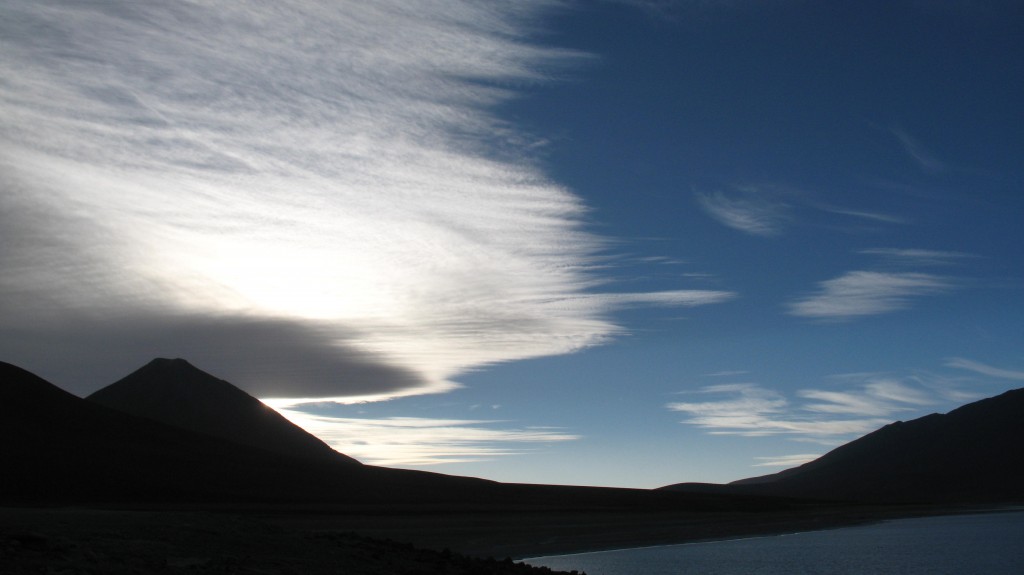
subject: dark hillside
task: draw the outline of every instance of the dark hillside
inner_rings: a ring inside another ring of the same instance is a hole
[[[741,480],[725,486],[691,486],[680,484],[663,488],[680,491],[762,494],[823,499],[880,502],[976,503],[1024,501],[1024,388],[962,406],[946,414],[932,414],[912,421],[892,423],[840,447],[809,463],[774,474]]]

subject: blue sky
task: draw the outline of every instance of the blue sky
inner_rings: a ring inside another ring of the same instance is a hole
[[[652,487],[682,481],[726,481],[771,472],[804,461],[890,421],[910,419],[1021,386],[1024,381],[1024,275],[1020,254],[1024,216],[1024,10],[1015,2],[516,2],[240,2],[228,4],[14,0],[0,8],[0,241],[0,356],[79,394],[89,393],[159,356],[180,357],[259,396],[343,451],[367,462],[516,481]]]

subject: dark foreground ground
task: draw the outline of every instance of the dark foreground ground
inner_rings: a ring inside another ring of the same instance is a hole
[[[372,514],[350,509],[239,509],[212,511],[154,510],[102,510],[78,508],[28,509],[0,508],[0,573],[6,575],[33,574],[146,574],[151,573],[310,574],[394,575],[411,574],[513,574],[552,573],[545,568],[534,568],[506,557],[525,557],[828,528],[899,517],[978,510],[974,508],[840,507],[765,513],[625,513],[534,511],[491,513],[450,513],[422,510]]]
[[[470,557],[446,550],[424,550],[407,543],[365,537],[349,532],[319,531],[288,528],[247,517],[217,513],[154,511],[109,511],[78,509],[0,509],[0,571],[3,575],[40,574],[95,575],[148,574],[227,574],[306,575],[335,574],[368,575],[470,574],[522,575],[559,573],[506,559],[499,560]]]

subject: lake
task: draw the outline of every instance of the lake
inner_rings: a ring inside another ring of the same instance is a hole
[[[722,541],[684,544],[525,559],[526,563],[562,570],[579,570],[591,575],[693,575],[897,574],[905,575],[934,574],[1024,574],[1024,510],[1010,512],[903,519],[838,529]]]

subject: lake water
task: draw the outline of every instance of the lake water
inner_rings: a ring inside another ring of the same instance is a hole
[[[562,570],[579,570],[591,575],[706,575],[888,574],[917,575],[953,574],[1024,575],[1024,511],[893,520],[875,524],[821,531],[723,541],[664,546],[527,559],[526,563]]]

